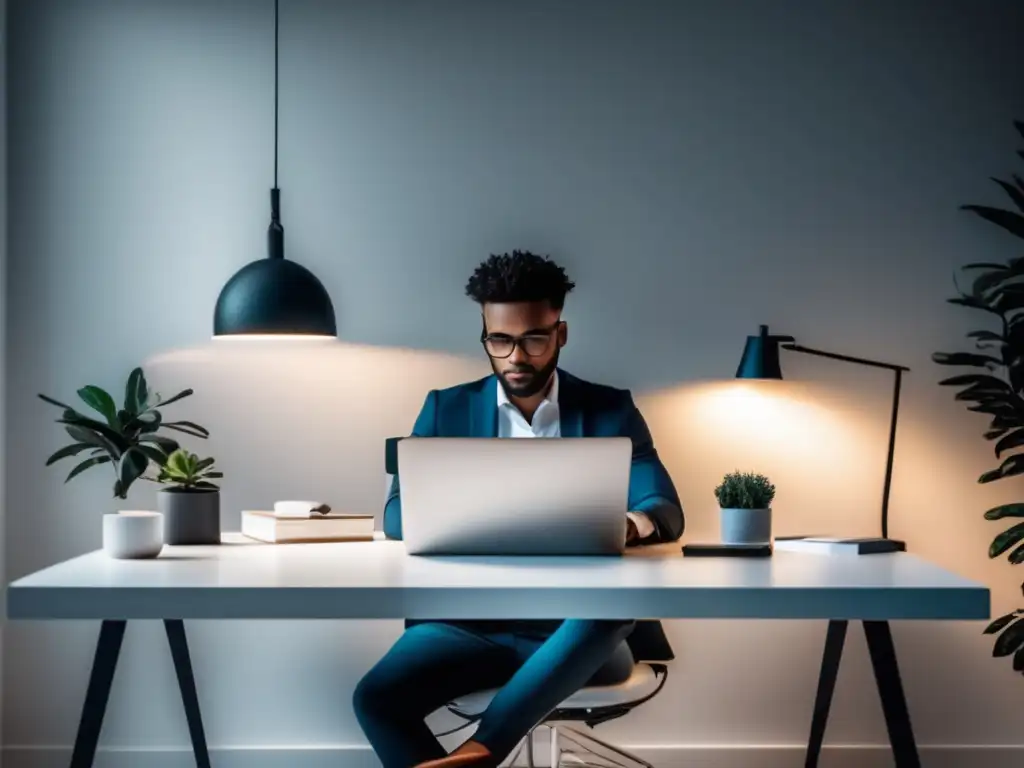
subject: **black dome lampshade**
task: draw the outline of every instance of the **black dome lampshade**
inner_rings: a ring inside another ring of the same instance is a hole
[[[266,336],[283,337],[337,337],[334,307],[328,292],[319,279],[308,268],[284,258],[284,230],[280,218],[280,190],[277,183],[278,168],[278,60],[279,0],[275,0],[274,55],[274,185],[271,191],[271,222],[268,229],[268,252],[266,258],[250,262],[235,273],[221,290],[215,307],[213,329],[214,338]]]
[[[736,374],[737,379],[770,379],[779,380],[783,379],[780,361],[780,343],[786,342],[791,343],[795,341],[794,337],[786,336],[770,335],[766,325],[761,325],[759,334],[747,337],[745,347]]]
[[[297,262],[286,260],[283,254],[283,230],[278,217],[279,195],[276,187],[272,192],[272,221],[268,235],[268,256],[244,266],[230,278],[221,291],[216,304],[214,316],[214,337],[261,335],[284,336],[316,336],[333,337],[337,335],[334,307],[327,289],[312,272]]]

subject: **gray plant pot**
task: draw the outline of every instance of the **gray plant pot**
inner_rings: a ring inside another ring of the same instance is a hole
[[[731,544],[766,543],[771,541],[771,509],[751,509],[721,508],[720,513],[720,536],[722,543]]]
[[[219,544],[221,540],[220,509],[220,496],[219,489],[186,490],[169,488],[158,491],[158,507],[165,517],[165,543],[171,545],[196,545]]]

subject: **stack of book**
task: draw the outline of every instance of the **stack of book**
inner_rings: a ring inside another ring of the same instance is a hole
[[[365,514],[350,514],[334,512],[327,505],[316,502],[294,501],[280,501],[275,503],[273,510],[243,510],[241,514],[241,533],[246,537],[266,543],[300,543],[346,541],[371,541],[374,535],[374,516]]]

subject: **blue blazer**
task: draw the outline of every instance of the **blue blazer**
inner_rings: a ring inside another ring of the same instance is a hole
[[[656,452],[650,432],[629,391],[585,381],[559,369],[559,407],[561,436],[566,437],[626,436],[631,438],[633,447],[628,497],[628,510],[645,513],[654,524],[654,531],[639,544],[677,541],[681,537],[685,526],[681,502],[671,479]],[[410,435],[420,437],[496,437],[498,433],[497,377],[493,375],[449,388],[429,391]],[[399,467],[394,474],[385,505],[382,527],[386,536],[393,539],[402,539],[402,520]]]

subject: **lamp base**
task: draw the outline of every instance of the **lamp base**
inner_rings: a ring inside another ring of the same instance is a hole
[[[883,553],[902,552],[906,551],[906,544],[903,540],[898,540],[886,537],[871,537],[858,540],[864,545],[864,554],[874,554]]]

